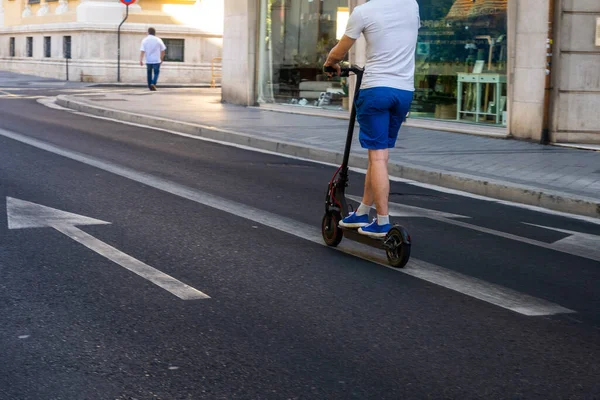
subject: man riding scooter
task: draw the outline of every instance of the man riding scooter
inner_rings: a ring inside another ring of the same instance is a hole
[[[359,139],[362,147],[368,149],[368,167],[365,180],[363,199],[357,210],[340,221],[339,225],[345,228],[358,228],[358,232],[373,238],[384,238],[391,228],[388,211],[388,202],[390,188],[388,170],[389,149],[394,147],[401,126],[410,108],[413,99],[414,85],[415,55],[418,31],[420,24],[419,7],[416,0],[372,0],[355,8],[349,18],[345,34],[329,54],[324,67],[334,67],[340,75],[341,68],[339,64],[362,33],[365,37],[367,45],[367,61],[360,91],[355,103],[357,118],[360,128]],[[374,204],[377,218],[370,222],[369,213]]]

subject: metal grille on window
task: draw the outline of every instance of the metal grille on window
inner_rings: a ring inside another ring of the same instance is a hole
[[[12,37],[10,39],[10,57],[15,57],[15,39],[16,38]]]
[[[51,37],[44,37],[44,56],[47,58],[51,57]]]
[[[33,57],[33,37],[27,37],[26,40],[26,51],[27,57]]]
[[[167,48],[165,54],[165,61],[174,62],[184,62],[184,46],[185,42],[184,39],[163,39],[164,44]]]
[[[63,54],[64,58],[69,59],[71,58],[71,36],[64,36],[63,39]]]

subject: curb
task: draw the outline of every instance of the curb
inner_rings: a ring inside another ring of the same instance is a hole
[[[496,180],[487,179],[467,174],[457,173],[400,163],[389,164],[389,172],[391,176],[462,191],[491,198],[545,208],[551,210],[597,218],[600,218],[600,199],[579,196],[563,192],[534,188],[522,185]],[[322,162],[338,164],[342,163],[343,153],[321,149],[307,145],[290,142],[270,140],[242,133],[219,128],[155,117],[91,105],[71,99],[68,95],[58,95],[56,102],[60,106],[89,114],[148,126],[231,143]],[[366,169],[369,160],[365,157],[351,154],[349,163],[351,167]]]
[[[89,87],[96,87],[119,88],[147,88],[147,84],[139,83],[96,83],[86,86]],[[203,84],[162,84],[156,87],[165,88],[177,88],[181,89],[190,88],[196,89],[197,88],[211,88],[210,82]],[[222,86],[216,83],[215,88],[219,88]]]

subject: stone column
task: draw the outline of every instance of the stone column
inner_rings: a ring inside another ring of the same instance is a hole
[[[509,125],[510,133],[516,137],[538,141],[541,137],[543,121],[544,100],[546,73],[546,63],[548,28],[549,0],[508,1],[509,37],[509,52],[510,56],[509,65]]]
[[[259,2],[265,0],[224,0],[224,22],[222,68],[222,101],[233,104],[248,105],[256,105],[255,85],[256,87],[257,47],[256,39],[258,27]]]
[[[81,0],[81,2],[76,9],[77,17],[77,22],[112,24],[119,24],[125,16],[125,12],[126,6],[122,4],[119,0]],[[129,7],[130,14],[142,11],[141,8],[137,3],[130,6]]]
[[[41,0],[40,5],[40,7],[36,15],[39,16],[44,16],[48,14],[49,10],[49,5],[47,1],[48,0]]]

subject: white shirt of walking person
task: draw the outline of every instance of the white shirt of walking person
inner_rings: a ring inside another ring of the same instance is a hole
[[[142,67],[145,59],[147,70],[147,80],[148,86],[151,91],[156,91],[156,87],[160,71],[160,67],[164,60],[166,49],[164,43],[160,38],[156,37],[156,32],[154,28],[149,28],[147,37],[143,39],[140,49],[140,64]]]

